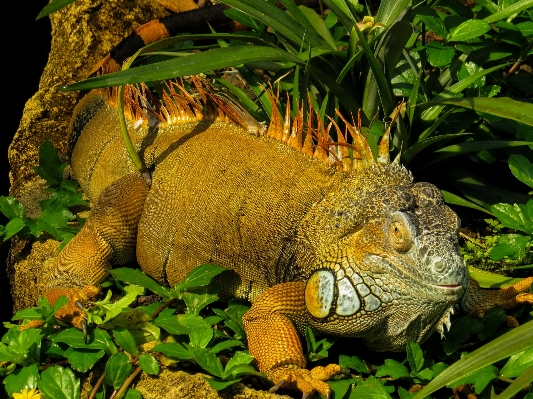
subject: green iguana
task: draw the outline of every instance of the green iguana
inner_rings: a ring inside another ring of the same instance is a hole
[[[70,303],[55,315],[83,329],[85,324],[84,313],[75,303],[93,296],[111,267],[137,260],[142,270],[161,283],[175,285],[194,267],[209,262],[234,269],[216,278],[224,293],[253,301],[252,309],[243,317],[250,350],[260,368],[276,385],[300,390],[306,397],[316,391],[328,396],[330,389],[324,381],[342,370],[335,364],[308,371],[298,332],[309,326],[321,333],[360,338],[375,350],[402,350],[409,339],[422,343],[434,330],[444,331],[457,304],[480,318],[486,310],[499,304],[508,309],[521,303],[533,303],[533,294],[528,293],[533,277],[501,291],[483,290],[467,276],[464,263],[458,252],[459,217],[445,205],[439,189],[428,183],[414,183],[411,174],[396,161],[389,162],[389,133],[382,138],[377,161],[357,128],[339,115],[351,137],[349,141],[335,123],[325,128],[312,113],[304,125],[302,109],[292,121],[288,110],[284,119],[274,105],[268,130],[232,101],[220,96],[196,78],[196,93],[187,92],[181,85],[170,83],[161,103],[153,99],[147,90],[126,89],[127,125],[135,147],[152,173],[150,188],[128,157],[120,133],[116,107],[116,90],[95,89],[82,99],[72,116],[69,151],[73,173],[94,206],[82,230],[61,252],[47,281],[46,297],[53,303],[60,295],[68,295]],[[332,125],[337,132],[337,141],[331,145]]]

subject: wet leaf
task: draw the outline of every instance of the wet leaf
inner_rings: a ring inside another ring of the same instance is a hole
[[[131,362],[126,354],[122,352],[119,352],[110,357],[106,364],[105,369],[106,376],[105,374],[106,383],[111,386],[116,390],[120,388],[131,372],[132,368]]]
[[[48,368],[41,373],[41,377],[38,383],[38,387],[45,398],[64,399],[80,399],[80,380],[76,378],[74,374],[70,369],[59,366],[53,366]]]

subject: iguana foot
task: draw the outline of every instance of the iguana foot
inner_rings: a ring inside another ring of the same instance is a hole
[[[463,300],[462,305],[467,314],[478,318],[482,318],[488,310],[499,305],[504,309],[511,309],[522,304],[533,304],[533,293],[529,292],[533,283],[533,277],[528,277],[513,285],[498,290],[482,289],[475,280],[470,279],[467,294]]]
[[[279,388],[298,390],[303,393],[303,399],[307,399],[316,392],[318,392],[329,399],[331,392],[331,388],[324,382],[334,376],[343,373],[341,367],[335,364],[331,364],[325,367],[318,366],[310,370],[299,368],[281,367],[264,373],[274,382],[275,386],[269,392],[276,392]]]

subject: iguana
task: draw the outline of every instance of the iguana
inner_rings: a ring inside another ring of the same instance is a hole
[[[533,303],[533,294],[528,293],[533,277],[499,291],[483,290],[469,277],[458,251],[459,218],[445,203],[439,190],[429,183],[414,183],[411,174],[396,160],[389,160],[389,133],[384,134],[376,161],[360,130],[338,113],[352,139],[348,140],[335,122],[325,127],[311,110],[305,125],[301,109],[292,121],[288,108],[283,119],[273,97],[272,116],[267,130],[234,102],[218,94],[194,77],[195,93],[188,92],[182,85],[170,82],[160,103],[146,90],[128,86],[126,93],[127,126],[135,146],[152,173],[150,188],[127,156],[120,134],[116,106],[116,89],[91,90],[79,103],[72,118],[69,144],[72,172],[95,206],[80,233],[61,251],[47,280],[45,295],[52,304],[60,295],[67,295],[70,302],[55,315],[83,329],[86,320],[77,303],[94,296],[111,267],[137,260],[141,269],[161,283],[175,285],[195,266],[209,262],[233,269],[217,277],[224,294],[252,300],[253,306],[243,317],[250,350],[258,366],[276,385],[300,390],[306,397],[316,391],[328,396],[331,388],[323,381],[340,372],[338,364],[307,370],[299,334],[307,326],[325,334],[358,337],[375,350],[402,350],[409,339],[422,343],[435,330],[443,331],[458,303],[468,312],[481,318],[486,310],[499,304],[508,309],[522,303]],[[330,143],[333,129],[337,131],[336,143]]]

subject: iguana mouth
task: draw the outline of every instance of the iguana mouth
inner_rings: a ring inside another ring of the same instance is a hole
[[[450,285],[435,285],[435,287],[437,287],[443,290],[444,294],[449,295],[456,295],[460,294],[463,290],[463,286],[461,284],[457,284],[453,285],[449,284]]]

